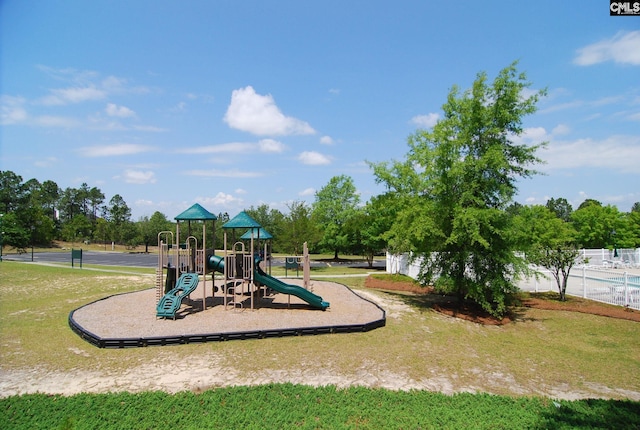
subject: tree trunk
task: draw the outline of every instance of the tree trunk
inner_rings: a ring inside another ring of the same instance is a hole
[[[374,257],[373,253],[368,253],[366,256],[367,261],[368,265],[368,268],[372,268],[373,266]]]
[[[338,251],[339,250],[335,249],[334,254],[334,260],[337,261],[338,259]]]

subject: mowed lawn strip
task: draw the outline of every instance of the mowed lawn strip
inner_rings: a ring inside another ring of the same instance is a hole
[[[203,393],[182,392],[171,395],[162,392],[93,394],[81,394],[69,397],[37,394],[0,399],[0,425],[8,429],[65,428],[81,429],[98,428],[204,429],[209,428],[240,428],[251,429],[274,428],[343,428],[376,429],[386,428],[491,429],[603,428],[634,429],[640,427],[640,404],[631,401],[595,400],[560,401],[531,397],[513,397],[463,393],[449,396],[425,391],[394,391],[356,387],[341,389],[331,386],[319,387],[285,384],[270,384],[254,387],[231,387],[209,390]]]

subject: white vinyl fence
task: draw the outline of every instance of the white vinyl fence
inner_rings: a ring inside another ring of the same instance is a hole
[[[588,264],[581,264],[576,266],[571,270],[567,283],[566,294],[620,306],[627,306],[634,309],[640,310],[640,258],[640,249],[626,250],[618,250],[617,257],[612,250],[581,250],[581,258],[588,258]],[[386,262],[386,271],[393,274],[397,273],[406,275],[416,279],[418,275],[421,259],[417,259],[412,262],[409,254],[398,254],[394,255],[387,253]],[[538,273],[538,277],[531,277],[520,281],[517,286],[524,291],[540,292],[547,291],[559,291],[554,277],[546,268],[535,268]]]
[[[640,273],[631,273],[625,270],[606,269],[589,267],[585,265],[571,269],[567,284],[566,294],[620,306],[626,306],[640,311]],[[537,279],[533,277],[520,281],[518,285],[521,290],[538,292],[549,291],[558,291],[557,284],[552,274],[546,269],[538,268],[539,275]]]

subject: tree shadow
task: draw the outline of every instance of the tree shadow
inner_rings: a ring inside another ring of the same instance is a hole
[[[421,310],[431,310],[449,316],[484,325],[502,325],[516,322],[520,322],[537,319],[526,316],[526,308],[519,306],[511,306],[506,314],[501,320],[491,315],[478,304],[470,300],[463,300],[461,303],[455,295],[439,294],[434,292],[418,293],[398,292],[386,291],[384,292],[408,305]]]
[[[579,401],[554,401],[552,407],[542,413],[543,422],[536,428],[543,429],[579,428],[606,429],[640,429],[640,403],[629,400],[586,399]]]

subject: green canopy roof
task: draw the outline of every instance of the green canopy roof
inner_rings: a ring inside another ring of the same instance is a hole
[[[273,236],[267,231],[262,227],[261,227],[257,229],[251,229],[241,236],[241,239],[246,240],[253,238],[263,240],[268,240],[273,238]]]
[[[223,229],[242,228],[259,228],[262,226],[244,211],[242,211],[237,215],[222,226]]]
[[[217,216],[204,209],[200,204],[196,203],[180,214],[175,217],[175,220],[179,221],[192,220],[216,220]]]

